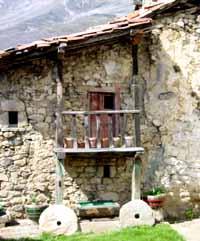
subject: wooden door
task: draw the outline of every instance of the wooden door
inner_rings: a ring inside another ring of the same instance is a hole
[[[89,110],[91,111],[104,110],[112,110],[119,109],[119,90],[115,92],[90,92],[88,93],[89,99]],[[118,129],[118,123],[117,118],[114,114],[110,118],[107,114],[103,114],[99,116],[100,122],[100,138],[105,138],[109,136],[109,122],[112,121],[112,125],[113,135],[117,135]],[[90,137],[96,137],[97,135],[97,127],[96,129],[97,123],[96,117],[97,116],[93,115],[90,118]]]

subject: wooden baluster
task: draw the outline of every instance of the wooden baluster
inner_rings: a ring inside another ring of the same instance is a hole
[[[88,149],[89,149],[89,145],[88,141],[89,135],[89,119],[88,115],[84,115],[84,120],[85,134],[85,148]]]
[[[122,147],[124,144],[124,137],[123,128],[124,114],[120,113],[120,131],[121,137]]]
[[[73,148],[76,149],[77,149],[77,127],[76,118],[76,114],[73,114],[72,117],[72,130],[73,144]]]
[[[133,118],[134,118],[135,128],[135,133],[136,143],[136,147],[140,147],[141,145],[141,140],[140,125],[140,116],[138,112]]]
[[[96,115],[96,131],[97,135],[96,133],[97,139],[97,148],[101,148],[100,135],[100,116],[98,115]]]
[[[113,127],[112,118],[112,114],[108,114],[108,122],[109,136],[109,147],[113,147]]]
[[[120,114],[121,118],[121,131],[122,143],[123,147],[125,144],[124,137],[125,137],[127,122],[127,114]]]

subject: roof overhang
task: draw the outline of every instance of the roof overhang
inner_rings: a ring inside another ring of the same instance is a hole
[[[138,33],[150,31],[152,23],[152,18],[155,18],[162,15],[159,15],[168,11],[178,11],[182,9],[187,9],[196,6],[196,8],[200,8],[199,4],[199,0],[159,0],[148,6],[146,6],[136,11],[131,13],[127,16],[118,18],[111,21],[106,24],[90,28],[86,31],[74,34],[68,35],[59,36],[51,38],[47,38],[27,44],[19,45],[14,48],[10,48],[2,51],[0,51],[0,69],[8,68],[10,66],[17,65],[26,61],[41,57],[47,55],[53,58],[57,58],[57,50],[61,45],[64,46],[65,51],[69,51],[80,48],[84,47],[88,47],[99,44],[110,42],[117,41],[121,38],[128,36],[134,37]]]

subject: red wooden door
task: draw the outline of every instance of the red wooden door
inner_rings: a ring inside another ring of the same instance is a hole
[[[112,110],[119,109],[119,91],[114,92],[116,93],[109,92],[111,93],[103,92],[89,92],[89,107],[90,111],[105,110]],[[109,122],[110,120],[108,115],[107,114],[103,114],[99,116],[100,120],[100,138],[105,138],[109,136]],[[90,137],[96,137],[97,135],[97,130],[96,126],[97,126],[96,118],[95,114],[90,117]],[[113,135],[116,135],[116,130],[118,130],[118,121],[116,120],[116,116],[112,115],[112,121]]]

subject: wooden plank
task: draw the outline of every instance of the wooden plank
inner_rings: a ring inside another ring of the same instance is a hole
[[[134,159],[133,163],[132,180],[132,200],[139,199],[141,198],[141,193],[140,189],[141,183],[141,160],[139,156],[136,156]]]
[[[109,141],[109,147],[112,147],[113,145],[113,121],[112,116],[110,113],[108,116],[108,127]]]
[[[76,114],[72,115],[72,128],[71,126],[72,130],[73,144],[73,148],[77,149],[77,126],[76,119],[76,115],[74,115]]]
[[[136,110],[138,109],[134,110],[110,110],[94,111],[63,111],[62,114],[65,115],[75,115],[73,114],[80,115],[91,115],[106,114],[132,114],[136,113],[134,114],[140,113],[140,110]]]
[[[138,152],[142,153],[144,152],[144,148],[140,147],[132,147],[128,148],[124,147],[117,148],[111,147],[113,148],[97,148],[83,149],[79,148],[75,150],[72,148],[73,149],[63,148],[57,148],[56,147],[55,152],[60,153],[78,153],[76,154],[83,153],[104,153],[108,152],[118,153],[123,152],[121,153],[130,152]]]
[[[111,87],[104,87],[100,88],[90,87],[86,90],[88,90],[88,92],[94,92],[99,93],[97,92],[102,93],[114,93],[115,92],[115,88]]]

